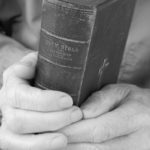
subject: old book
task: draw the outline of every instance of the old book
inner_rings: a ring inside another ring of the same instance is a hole
[[[127,37],[136,0],[44,0],[43,5],[43,11],[41,33],[39,48],[39,53],[37,67],[37,71],[35,81],[36,86],[45,89],[59,90],[65,92],[69,94],[73,97],[74,104],[79,105],[92,93],[98,90],[103,86],[111,83],[115,83],[117,80],[120,65]]]

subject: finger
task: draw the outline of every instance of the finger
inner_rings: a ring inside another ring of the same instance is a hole
[[[145,118],[143,118],[143,115],[138,115],[137,111],[138,113],[139,108],[131,104],[130,107],[126,106],[119,107],[119,108],[113,111],[103,115],[95,119],[84,120],[65,128],[66,129],[61,130],[61,132],[68,136],[69,141],[70,143],[85,142],[92,142],[96,143],[99,142],[103,142],[121,136],[130,134],[140,129],[144,120],[146,121],[147,120],[145,116]]]
[[[41,150],[56,149],[65,147],[67,144],[67,140],[65,136],[61,134],[55,133],[40,134],[32,135],[19,135],[13,134],[5,130],[2,130],[1,128],[0,135],[0,148],[4,149],[4,150],[8,149],[6,150]]]
[[[71,107],[73,105],[73,101],[71,97],[67,94],[62,92],[49,90],[42,90],[31,86],[26,84],[20,84],[22,85],[17,85],[9,89],[8,87],[7,92],[7,102],[5,98],[4,103],[5,104],[10,105],[16,108],[28,110],[37,111],[55,111],[60,110]]]
[[[117,106],[123,100],[130,94],[131,89],[131,85],[123,84],[117,84],[115,85],[111,85],[107,86],[103,89],[100,91],[95,93],[91,96],[88,99],[83,105],[81,108],[82,108],[84,116],[85,119],[96,117],[110,111],[111,110]]]
[[[55,131],[64,127],[80,120],[81,120],[82,116],[82,114],[81,110],[77,107],[76,108],[75,106],[71,108],[63,111],[57,112],[47,113],[37,112],[27,111],[16,109],[10,108],[8,107],[3,110],[3,117],[2,126],[3,126],[9,130],[16,133],[21,133],[25,134],[30,133],[38,133],[51,131]]]
[[[6,70],[3,75],[3,82],[5,85],[6,81],[11,80],[11,81],[13,80],[14,81],[13,77],[14,78],[18,80],[15,80],[15,82],[19,83],[24,81],[22,80],[25,80],[32,79],[34,76],[37,60],[37,53],[33,52],[35,53],[31,53],[26,56],[19,62],[13,65]]]
[[[133,133],[133,134],[116,138],[102,143],[95,143],[97,144],[91,143],[92,144],[87,143],[73,144],[69,144],[65,150],[146,150],[150,149],[149,134],[146,129],[146,132],[142,130],[139,132]]]
[[[22,59],[20,63],[9,68],[4,74],[4,79],[6,83],[7,80],[7,84],[5,83],[3,90],[8,92],[4,95],[7,95],[7,103],[13,106],[13,107],[31,110],[44,111],[53,111],[62,109],[70,107],[73,103],[72,98],[68,95],[62,92],[52,91],[47,91],[36,88],[31,86],[27,84],[26,79],[31,79],[34,75],[36,62],[37,60],[37,54],[35,53],[31,53]],[[6,99],[5,98],[4,103],[5,104],[6,103]]]
[[[132,138],[129,136],[122,136],[124,137],[120,137],[103,143],[86,143],[74,144],[70,144],[65,148],[61,150],[140,150],[149,149],[150,147],[150,146],[149,142],[145,142],[143,138],[144,137],[140,138],[140,136],[137,138]]]

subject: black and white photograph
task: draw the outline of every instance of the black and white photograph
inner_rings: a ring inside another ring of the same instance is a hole
[[[0,150],[150,150],[150,0],[0,0]]]

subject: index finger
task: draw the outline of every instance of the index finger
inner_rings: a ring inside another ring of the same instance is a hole
[[[41,111],[45,112],[50,111],[56,111],[65,109],[70,107],[73,105],[73,101],[71,97],[67,94],[62,92],[49,90],[42,90],[31,86],[26,84],[23,84],[19,85],[15,85],[17,86],[11,89],[7,92],[7,104],[19,109],[22,109],[34,111]]]
[[[31,53],[23,58],[20,62],[9,68],[4,74],[4,85],[2,89],[3,93],[5,93],[4,99],[2,103],[5,105],[7,102],[7,104],[17,108],[30,110],[37,111],[54,111],[59,110],[70,107],[73,104],[72,99],[68,94],[62,92],[49,90],[42,90],[35,87],[31,87],[28,82],[28,80],[32,79],[34,77],[37,55],[36,53]]]

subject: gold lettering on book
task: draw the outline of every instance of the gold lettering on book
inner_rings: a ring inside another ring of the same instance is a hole
[[[56,42],[55,40],[51,39],[45,39],[45,43],[48,53],[46,53],[50,55],[50,56],[58,58],[64,60],[72,61],[73,59],[73,55],[78,54],[79,50],[77,47],[71,47],[71,46],[66,44],[62,42]]]

